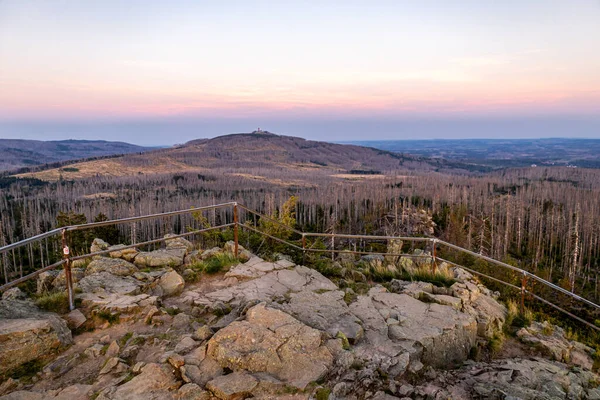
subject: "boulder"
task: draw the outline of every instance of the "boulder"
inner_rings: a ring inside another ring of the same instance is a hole
[[[181,294],[184,288],[185,284],[184,280],[176,271],[172,270],[162,275],[158,282],[158,284],[161,288],[165,297],[177,295]]]
[[[544,323],[532,322],[530,326],[521,329],[517,332],[517,336],[522,342],[534,347],[546,356],[554,360],[576,365],[586,369],[591,370],[593,365],[592,355],[594,354],[594,350],[586,345],[566,339],[564,330],[545,321]]]
[[[414,263],[412,258],[403,256],[398,261],[400,265],[399,266],[405,271],[409,273],[414,273],[416,269],[415,263]]]
[[[139,252],[136,248],[124,248],[127,246],[120,244],[112,246],[111,245],[108,249],[112,251],[108,254],[112,258],[119,258],[131,262],[135,259]]]
[[[395,254],[395,256],[386,256],[385,261],[392,264],[396,264],[400,258],[399,254],[403,254],[402,248],[403,246],[403,241],[400,239],[389,239],[387,246],[387,254]]]
[[[0,376],[27,362],[45,359],[54,353],[72,343],[72,337],[65,321],[53,313],[41,312],[31,303],[27,301],[8,301],[2,300],[0,304]]]
[[[106,242],[103,240],[99,238],[95,238],[92,243],[90,247],[90,253],[94,253],[106,250],[108,250],[108,249],[110,245]]]
[[[185,265],[189,265],[194,264],[202,260],[201,256],[201,252],[197,250],[193,250],[193,251],[188,252],[186,256],[184,258],[184,263]]]
[[[394,279],[390,283],[390,290],[395,293],[402,294],[406,294],[416,299],[420,299],[423,293],[434,294],[433,284],[429,283],[417,281],[417,282]]]
[[[507,312],[506,307],[491,297],[484,295],[482,295],[477,297],[475,301],[467,302],[466,305],[463,301],[463,311],[472,315],[476,318],[478,326],[478,335],[485,338],[491,338],[498,333],[501,333],[505,322]]]
[[[56,290],[62,290],[66,289],[66,277],[64,269],[59,271],[52,283],[52,287]],[[80,281],[85,276],[85,272],[83,268],[71,268],[72,282],[73,280],[74,285]]]
[[[194,383],[203,387],[208,382],[224,374],[224,369],[213,359],[204,355],[200,353],[202,360],[190,355],[197,352],[199,353],[202,351],[195,351],[185,356],[186,365],[181,367],[180,370],[184,381]],[[206,347],[202,346],[202,348],[205,353]]]
[[[119,276],[130,276],[137,272],[138,268],[133,264],[127,261],[121,259],[117,259],[102,257],[91,262],[87,267],[85,271],[85,276],[90,275],[95,273],[104,272],[108,272],[114,275]]]
[[[184,258],[187,250],[183,248],[173,248],[171,249],[161,249],[149,252],[140,252],[135,258],[134,262],[137,266],[144,267],[159,268],[170,267],[174,268],[183,264]]]
[[[52,270],[50,271],[45,271],[38,275],[37,284],[37,290],[36,292],[39,296],[52,290],[53,288],[53,282],[59,273],[59,271]]]
[[[182,237],[173,237],[178,235],[172,234],[168,234],[164,236],[165,240],[166,248],[169,249],[186,249],[186,254],[194,250],[194,246],[191,242],[186,239]]]
[[[189,352],[193,349],[197,347],[199,343],[197,342],[189,336],[184,336],[179,342],[176,346],[174,350],[174,352],[180,354],[184,354]]]
[[[67,323],[68,327],[71,329],[76,329],[83,325],[86,321],[87,320],[85,316],[80,310],[76,309],[63,316],[63,318]]]
[[[13,300],[25,300],[28,296],[17,287],[13,287],[13,288],[7,290],[3,293],[2,294],[2,300],[8,301]]]
[[[338,261],[343,265],[354,265],[356,258],[355,254],[349,251],[342,251],[338,253],[337,257],[337,261]]]
[[[210,340],[208,344],[207,354],[218,362],[222,367],[237,371],[245,370],[251,372],[266,372],[292,386],[303,389],[311,382],[321,378],[331,367],[333,363],[333,357],[330,351],[323,343],[320,331],[307,326],[282,311],[273,309],[262,303],[251,308],[247,312],[245,321],[236,321],[216,333]]]
[[[219,254],[223,253],[223,249],[222,249],[218,247],[213,247],[213,248],[203,251],[201,255],[200,256],[201,260],[205,260],[209,258],[213,257]]]
[[[247,374],[236,372],[215,378],[206,384],[206,388],[212,392],[217,397],[222,400],[231,400],[242,399],[250,396],[250,394],[254,388],[258,385],[258,380],[252,376]]]
[[[188,383],[179,388],[178,393],[178,400],[210,400],[211,397],[210,393],[202,389],[199,385],[192,383]]]

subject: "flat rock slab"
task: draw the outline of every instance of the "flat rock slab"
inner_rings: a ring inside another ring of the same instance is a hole
[[[270,272],[256,279],[238,284],[230,287],[206,294],[205,296],[209,303],[214,301],[233,302],[246,302],[252,300],[267,301],[281,297],[290,292],[299,292],[304,290],[315,291],[320,291],[337,290],[337,286],[332,282],[318,272],[303,266],[297,266],[292,269],[284,269]],[[197,303],[207,303],[201,299]]]
[[[341,332],[353,343],[357,341],[363,336],[364,332],[359,319],[355,316],[351,314],[349,309],[344,300],[344,292],[338,290],[321,293],[317,293],[308,290],[304,290],[300,292],[291,294],[289,302],[281,306],[282,310],[292,315],[299,320],[312,327],[327,332],[335,337],[338,332]]]
[[[248,310],[245,321],[236,321],[216,333],[208,342],[207,355],[215,360],[224,368],[228,368],[235,371],[266,372],[292,386],[303,389],[311,382],[317,380],[325,374],[333,364],[333,356],[323,343],[320,331],[309,327],[284,312],[267,307],[262,303]]]
[[[77,296],[82,300],[82,306],[93,309],[97,308],[109,311],[113,313],[120,313],[122,314],[135,313],[148,306],[155,305],[158,303],[158,297],[145,294],[141,294],[133,296],[129,295],[124,295],[109,293],[84,293]]]
[[[421,344],[423,348],[422,363],[436,367],[443,367],[466,360],[471,349],[475,345],[477,333],[477,324],[475,318],[459,311],[452,307],[435,303],[425,303],[415,299],[411,295],[384,292],[374,294],[372,298],[376,308],[386,311],[391,310],[397,312],[401,324],[390,326],[389,336],[396,340],[412,340]]]
[[[83,292],[92,293],[101,293],[105,292],[123,295],[134,295],[139,294],[146,283],[140,281],[130,276],[117,276],[105,271],[103,272],[95,273],[87,276],[79,281],[79,286]]]
[[[247,278],[257,278],[266,274],[272,271],[290,268],[295,265],[287,260],[280,260],[276,262],[267,262],[258,257],[253,257],[245,263],[235,266],[225,275],[226,277]]]

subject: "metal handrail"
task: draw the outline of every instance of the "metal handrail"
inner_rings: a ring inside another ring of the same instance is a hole
[[[579,317],[526,289],[525,285],[526,279],[530,277],[541,284],[594,308],[600,311],[600,305],[567,290],[523,269],[513,266],[453,244],[435,238],[425,237],[407,237],[304,232],[288,226],[274,218],[260,213],[236,202],[228,202],[215,205],[201,207],[113,220],[68,226],[43,233],[0,248],[0,255],[9,251],[62,233],[65,253],[62,260],[0,286],[0,293],[44,272],[64,265],[67,272],[67,281],[70,281],[70,262],[77,260],[105,254],[115,251],[116,249],[102,251],[74,256],[70,256],[66,244],[65,237],[68,232],[106,226],[174,216],[209,210],[232,207],[234,219],[233,223],[228,223],[171,236],[167,238],[162,238],[120,247],[119,250],[137,247],[166,241],[172,239],[189,236],[218,229],[234,227],[235,254],[238,249],[238,227],[260,234],[302,252],[323,253],[340,253],[385,255],[394,257],[431,258],[434,269],[437,260],[454,265],[476,274],[521,291],[523,305],[525,293],[596,330],[600,328]],[[317,249],[306,246],[306,239],[311,237],[323,237],[335,239],[394,240],[431,243],[432,247],[432,255],[396,254],[366,251],[340,250],[336,249],[334,241],[331,249]],[[521,288],[510,283],[464,266],[436,256],[436,245],[440,245],[494,264],[520,274],[524,278]],[[238,217],[238,209],[242,209],[249,213],[272,222],[302,237],[300,245],[287,240],[276,237],[253,227],[239,222]],[[72,282],[67,282],[72,309]]]
[[[62,228],[68,231],[73,231],[118,224],[125,223],[134,222],[151,219],[168,217],[173,216],[187,214],[202,211],[237,205],[236,201],[227,203],[222,203],[217,205],[207,206],[169,212],[153,214],[135,217],[131,217],[120,219],[76,225],[69,226]],[[2,248],[0,248],[0,253],[2,252]]]

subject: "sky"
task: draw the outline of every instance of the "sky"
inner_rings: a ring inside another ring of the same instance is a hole
[[[374,1],[280,1],[27,0],[0,0],[0,138],[120,140],[143,145],[169,145],[197,138],[252,131],[258,127],[277,133],[331,141],[385,139],[548,137],[600,137],[600,0],[488,1],[472,0]]]

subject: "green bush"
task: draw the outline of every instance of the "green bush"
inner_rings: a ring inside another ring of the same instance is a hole
[[[60,314],[65,314],[69,312],[69,307],[68,294],[64,291],[59,292],[54,292],[38,297],[35,303],[38,307],[47,311],[54,312]]]

